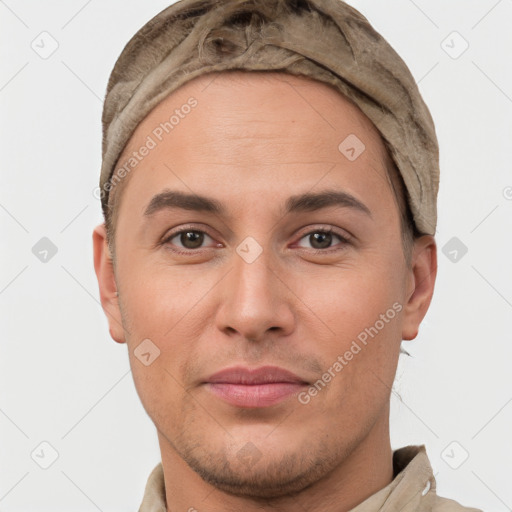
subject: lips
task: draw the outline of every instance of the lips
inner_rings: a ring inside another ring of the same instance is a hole
[[[274,405],[299,392],[303,387],[309,385],[306,381],[288,370],[273,366],[265,366],[253,370],[243,367],[234,367],[225,369],[210,376],[205,383],[206,387],[213,395],[234,406],[246,408],[259,408]]]
[[[309,383],[287,370],[274,366],[265,366],[251,370],[251,369],[239,366],[225,369],[210,376],[206,381],[210,383],[223,383],[232,384],[253,385],[275,383],[284,383],[307,384]]]

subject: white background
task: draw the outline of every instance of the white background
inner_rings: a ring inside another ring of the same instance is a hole
[[[102,221],[99,201],[92,195],[99,179],[102,100],[110,71],[122,48],[139,27],[168,5],[168,1],[101,0],[36,1],[0,0],[0,130],[1,150],[0,224],[2,236],[0,276],[0,511],[135,511],[139,507],[147,477],[160,458],[155,428],[145,413],[134,388],[125,345],[116,344],[109,336],[107,323],[100,306],[93,266],[91,235],[94,226]],[[413,357],[402,356],[392,397],[392,445],[425,444],[437,478],[439,494],[488,511],[504,511],[512,509],[512,374],[512,137],[512,0],[478,0],[355,0],[349,3],[360,9],[405,59],[417,81],[435,120],[441,148],[441,185],[439,199],[439,272],[433,303],[417,339],[403,344]],[[30,454],[45,440],[60,454],[55,463],[45,470],[36,465]],[[60,45],[48,59],[42,59],[30,46],[46,30]],[[31,249],[44,236],[56,245],[58,251],[46,264],[37,259]],[[469,249],[456,263],[442,253],[442,248],[455,236]],[[470,457],[457,469],[451,468],[441,453],[455,440],[448,450],[452,465],[467,452]],[[470,47],[457,58],[451,58],[462,49],[465,39]]]

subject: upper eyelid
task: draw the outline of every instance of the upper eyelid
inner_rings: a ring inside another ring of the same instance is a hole
[[[163,243],[164,242],[184,232],[193,231],[203,233],[209,236],[211,237],[209,238],[214,238],[208,231],[207,229],[199,228],[201,227],[189,226],[185,225],[185,226],[175,230],[171,229],[170,231],[166,232],[162,238]]]
[[[301,233],[298,239],[302,239],[303,237],[316,232],[324,232],[335,235],[347,241],[352,241],[353,235],[345,230],[340,228],[332,227],[334,226],[326,227],[313,226],[305,228],[306,230]]]

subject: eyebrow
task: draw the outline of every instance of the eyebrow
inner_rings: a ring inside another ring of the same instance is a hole
[[[335,190],[324,190],[324,191],[313,193],[310,192],[289,197],[285,204],[284,214],[296,212],[311,212],[330,207],[336,207],[349,208],[360,212],[372,218],[371,210],[363,203],[352,195],[346,192]],[[176,209],[180,209],[212,213],[221,216],[226,215],[226,210],[222,203],[213,198],[195,194],[190,194],[179,191],[166,190],[153,197],[144,212],[144,217],[150,217],[161,210]]]
[[[144,212],[144,216],[149,217],[162,210],[167,209],[174,209],[179,208],[187,210],[200,211],[212,213],[219,215],[224,215],[225,211],[221,203],[215,199],[195,194],[190,194],[178,191],[166,190],[154,196],[151,200]]]
[[[347,192],[334,190],[325,190],[317,193],[306,193],[290,197],[286,202],[285,213],[296,212],[310,212],[329,207],[337,207],[350,208],[365,214],[372,218],[371,210],[363,203],[355,197]]]

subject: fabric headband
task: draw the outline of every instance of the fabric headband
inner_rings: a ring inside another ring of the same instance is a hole
[[[341,0],[181,0],[160,12],[135,34],[127,44],[116,62],[107,86],[102,119],[103,130],[100,190],[103,212],[107,215],[109,193],[115,184],[115,168],[122,152],[137,126],[158,103],[186,82],[202,74],[223,70],[281,71],[309,77],[330,84],[347,97],[371,120],[380,133],[404,181],[415,224],[420,232],[434,235],[437,221],[437,196],[439,184],[439,150],[433,120],[408,67],[382,36],[375,31],[364,16]]]

